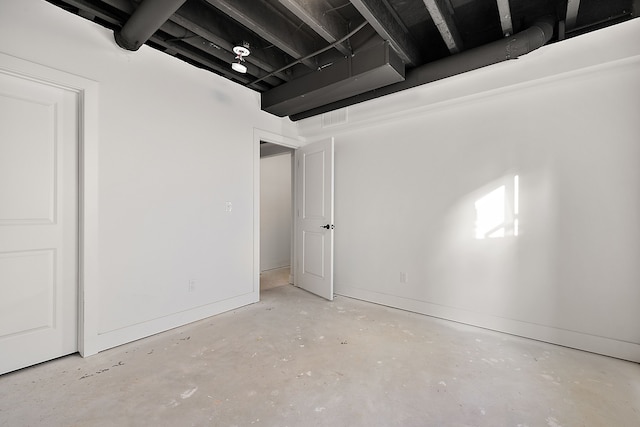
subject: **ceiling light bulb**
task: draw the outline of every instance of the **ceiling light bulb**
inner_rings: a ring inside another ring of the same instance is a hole
[[[247,71],[247,67],[239,62],[233,62],[231,66],[234,71],[241,73],[246,73]]]

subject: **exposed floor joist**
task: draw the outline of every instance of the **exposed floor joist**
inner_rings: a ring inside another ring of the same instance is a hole
[[[239,76],[224,64],[234,61],[234,56],[231,52],[231,46],[228,50],[220,49],[188,28],[173,21],[178,16],[174,14],[171,19],[161,26],[160,30],[174,38],[171,40],[157,36],[152,37],[151,41],[162,47],[165,52],[174,56],[178,54],[197,62],[199,57],[197,51],[177,43],[179,41],[222,61],[218,63],[211,60],[203,59],[203,65],[212,70],[229,78],[248,85],[253,79],[249,77]],[[135,9],[128,0],[102,0],[112,7],[126,14],[132,14]],[[205,12],[187,3],[180,8],[180,12],[199,14],[200,17],[206,16]],[[250,76],[261,77],[266,74],[262,69],[254,67],[248,67]],[[264,81],[271,85],[279,85],[283,80],[274,78]],[[267,87],[262,85],[253,88]]]
[[[211,43],[210,47],[217,48],[226,53],[230,59],[226,62],[232,62],[236,55],[232,53],[235,41],[247,41],[252,47],[260,46],[261,41],[238,28],[232,21],[212,12],[204,5],[196,3],[186,2],[170,20],[186,28]],[[245,58],[251,73],[250,63],[268,73],[284,66],[289,62],[284,58],[274,54],[271,50],[256,49],[254,48],[249,56]],[[277,73],[277,77],[285,81],[290,79],[285,73]]]
[[[279,16],[264,2],[257,0],[205,0],[210,4],[226,14],[278,48],[295,58],[305,57],[317,50],[313,40],[289,21]],[[316,69],[316,63],[311,58],[302,62],[312,69]]]
[[[148,45],[174,57],[264,94],[284,85],[316,76],[322,84],[332,67],[375,46],[387,43],[396,57],[403,62],[407,75],[415,75],[415,69],[445,59],[459,57],[461,53],[499,41],[507,41],[541,17],[552,16],[557,18],[552,43],[622,22],[637,17],[640,9],[640,0],[580,1],[576,0],[268,0],[181,0],[174,3],[182,5],[163,24],[154,18],[155,9],[145,16],[156,30],[149,40]],[[52,4],[104,27],[117,34],[141,6],[157,0],[45,0]],[[245,68],[234,65],[239,59],[233,49],[240,44],[249,44],[251,54],[242,58]],[[303,113],[313,115],[343,104],[332,103]],[[345,85],[359,85],[363,82],[359,79],[345,80]],[[377,96],[386,92],[386,85],[374,90]],[[293,121],[310,115],[293,114]],[[313,93],[326,94],[317,88]]]
[[[358,11],[369,23],[383,39],[389,41],[390,45],[398,54],[405,64],[414,65],[420,63],[420,54],[418,48],[408,34],[404,30],[401,25],[381,0],[351,0],[351,3],[355,6]]]
[[[177,40],[202,51],[222,61],[215,70],[228,77],[245,80],[241,76],[237,76],[235,72],[226,64],[234,61],[235,55],[225,50],[220,48],[196,34],[187,31],[186,38],[184,34],[186,30],[181,26],[168,20],[161,28],[162,31],[166,32]],[[267,74],[260,68],[247,63],[248,75],[258,78],[265,76]],[[272,86],[281,84],[283,80],[274,77],[264,79],[265,82]]]
[[[223,75],[228,75],[228,77],[244,85],[249,85],[257,90],[266,90],[270,86],[257,84],[251,85],[253,80],[250,76],[243,74],[238,74],[232,75],[226,67],[212,61],[204,59],[195,52],[183,46],[179,46],[174,42],[163,38],[157,35],[151,37],[150,41],[168,50],[172,50],[184,57],[201,63],[206,67],[214,71]]]
[[[107,22],[114,27],[118,27],[123,25],[123,21],[110,13],[106,13],[86,0],[68,0],[66,3],[78,9],[78,14],[81,16],[92,16],[92,20],[98,18],[105,22]]]
[[[284,6],[329,43],[333,43],[338,40],[348,32],[348,23],[339,16],[335,14],[327,14],[321,2],[313,0],[278,0]],[[338,51],[344,55],[350,55],[351,51],[344,43],[334,46]]]
[[[444,41],[451,54],[460,52],[463,48],[462,40],[454,21],[452,12],[447,4],[445,4],[445,0],[424,0],[425,5]]]
[[[573,29],[576,25],[580,4],[580,0],[567,0],[566,23],[566,29],[569,30]]]
[[[509,0],[497,0],[497,3],[500,19],[503,35],[506,37],[513,34],[513,26],[510,7]]]

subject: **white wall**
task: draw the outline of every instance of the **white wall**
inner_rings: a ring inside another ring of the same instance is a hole
[[[350,108],[349,125],[323,130],[315,117],[297,127],[309,140],[336,135],[336,258],[336,290],[340,293],[460,321],[640,361],[640,185],[639,56],[640,23],[636,20],[543,48],[516,61],[504,63]],[[0,1],[0,52],[99,82],[98,148],[96,193],[98,209],[95,247],[88,248],[97,261],[97,280],[83,285],[92,292],[91,327],[84,335],[92,341],[88,354],[258,300],[254,279],[254,167],[256,130],[294,137],[289,122],[259,111],[259,95],[145,46],[137,52],[125,52],[116,46],[111,32],[40,0]],[[473,240],[473,202],[502,179],[517,173],[521,178],[520,236],[494,240]],[[399,284],[399,271],[408,272],[408,284]],[[196,292],[188,292],[188,280],[196,279]],[[234,203],[230,215],[224,208],[227,201]]]
[[[640,45],[640,19],[543,48],[526,57],[348,108],[349,124],[323,130],[317,117],[299,123],[300,133],[310,141],[333,134],[336,142],[335,261],[335,288],[337,293],[467,323],[637,361],[640,357],[640,149]],[[479,240],[474,239],[475,201],[505,183],[513,187],[513,175],[519,175],[519,236]],[[400,272],[407,273],[407,283],[400,283]]]
[[[291,191],[291,152],[260,158],[261,183],[260,192],[261,199],[260,204],[261,209],[260,216],[260,270],[264,271],[290,265],[291,257],[291,232],[292,228],[291,207],[292,196]]]
[[[259,94],[144,46],[137,52],[124,51],[115,45],[112,32],[40,0],[0,2],[0,52],[96,81],[99,85],[97,162],[89,173],[97,175],[96,193],[99,217],[89,218],[96,225],[96,247],[86,248],[97,260],[97,281],[83,284],[96,303],[88,308],[92,323],[84,333],[90,343],[88,354],[255,301],[260,297],[254,279],[254,192],[255,128],[276,135],[288,134],[291,127],[286,121],[260,111]],[[231,214],[224,210],[228,201],[234,205]],[[189,280],[195,280],[195,291],[189,293]]]

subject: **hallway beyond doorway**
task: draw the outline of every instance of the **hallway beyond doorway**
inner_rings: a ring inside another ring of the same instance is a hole
[[[279,268],[263,271],[260,275],[260,290],[263,291],[281,286],[290,284],[290,266]]]

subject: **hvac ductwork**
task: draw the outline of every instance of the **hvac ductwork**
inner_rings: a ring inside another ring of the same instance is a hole
[[[289,115],[291,120],[296,121],[355,104],[411,88],[504,61],[517,58],[543,46],[551,39],[554,31],[555,21],[550,18],[538,21],[525,30],[506,38],[436,61],[424,65],[407,71],[405,80],[386,86],[299,113]]]
[[[343,59],[326,68],[288,82],[262,93],[261,98],[261,106],[263,110],[281,117],[303,112],[315,108],[349,97],[404,80],[404,64],[398,55],[393,51],[388,42],[385,42]]]
[[[187,0],[144,0],[129,18],[121,30],[114,32],[115,40],[118,45],[124,49],[134,51],[139,49]]]

